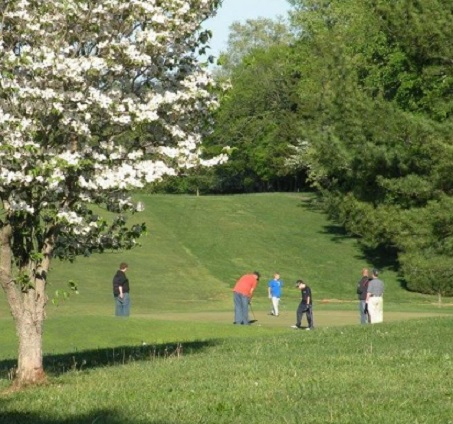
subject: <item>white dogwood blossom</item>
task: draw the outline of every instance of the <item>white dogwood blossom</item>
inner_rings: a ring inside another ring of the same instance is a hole
[[[210,78],[198,55],[210,35],[200,27],[203,21],[214,14],[221,0],[72,0],[34,1],[30,0],[0,0],[0,198],[2,202],[0,221],[0,250],[3,259],[0,280],[16,323],[19,340],[18,380],[32,384],[43,377],[41,340],[46,294],[47,275],[52,257],[71,261],[78,255],[87,255],[107,249],[131,249],[146,228],[144,223],[126,227],[124,211],[139,212],[145,205],[135,205],[128,193],[169,175],[176,175],[181,168],[214,164],[224,160],[223,155],[212,159],[201,159],[200,143],[217,101],[213,98]],[[100,216],[105,209],[116,214],[114,218]]]
[[[9,196],[22,198],[15,205],[15,209],[31,210],[44,200],[46,188],[67,194],[68,169],[79,171],[77,178],[71,178],[71,197],[82,196],[84,201],[96,200],[100,191],[137,188],[168,175],[176,175],[178,167],[191,167],[195,164],[209,166],[223,161],[224,157],[200,161],[198,147],[201,140],[196,119],[203,119],[217,104],[210,93],[211,78],[197,63],[194,54],[201,22],[213,13],[218,0],[166,0],[161,2],[132,0],[100,0],[96,2],[71,0],[41,3],[21,0],[5,3],[1,12],[2,26],[0,33],[0,88],[3,94],[0,100],[0,137],[2,141],[0,152],[0,186]],[[32,184],[42,186],[44,190],[36,190],[43,198],[39,199],[21,194],[21,183],[25,188]],[[131,150],[125,134],[132,134],[139,129],[141,133],[140,143]],[[14,31],[14,36],[10,37],[7,31]],[[65,207],[71,202],[63,202]]]

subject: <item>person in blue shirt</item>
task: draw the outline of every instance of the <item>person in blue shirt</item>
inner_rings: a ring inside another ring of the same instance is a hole
[[[284,283],[280,280],[280,276],[278,272],[276,272],[273,279],[268,282],[268,296],[272,303],[272,310],[270,314],[274,316],[279,316],[279,304],[281,296],[281,289]]]

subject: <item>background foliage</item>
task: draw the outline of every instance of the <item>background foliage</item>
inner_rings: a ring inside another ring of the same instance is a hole
[[[451,218],[453,186],[453,95],[453,49],[450,41],[453,35],[453,4],[446,0],[351,1],[291,0],[292,8],[287,21],[256,20],[233,26],[228,49],[221,55],[220,68],[215,71],[217,79],[231,83],[230,89],[219,94],[220,103],[214,131],[204,142],[206,151],[216,153],[222,146],[231,145],[230,161],[216,169],[192,175],[192,181],[205,192],[221,193],[315,189],[322,199],[325,211],[350,233],[359,237],[364,246],[386,250],[388,255],[396,257],[408,289],[441,295],[453,295],[453,285],[448,277],[453,270],[453,223]]]

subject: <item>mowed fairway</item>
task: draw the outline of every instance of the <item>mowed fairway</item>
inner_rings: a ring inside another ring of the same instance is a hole
[[[317,208],[314,196],[307,194],[263,194],[259,195],[216,196],[205,197],[156,195],[140,196],[146,206],[145,212],[132,218],[148,225],[148,235],[139,240],[142,246],[131,251],[108,253],[78,259],[74,264],[55,261],[50,276],[49,294],[51,298],[57,289],[65,289],[67,280],[78,282],[80,294],[66,302],[60,302],[58,309],[49,304],[48,317],[72,314],[108,316],[113,314],[113,301],[111,291],[111,280],[121,260],[129,263],[128,275],[131,282],[132,314],[142,316],[159,312],[198,312],[231,310],[232,299],[231,289],[237,278],[244,273],[259,270],[262,276],[254,301],[254,308],[264,310],[269,306],[267,296],[267,282],[276,270],[280,271],[285,286],[281,305],[291,311],[297,303],[298,295],[293,286],[296,279],[302,278],[311,286],[316,305],[327,300],[341,300],[340,309],[355,310],[355,286],[363,266],[378,266],[386,286],[385,303],[390,306],[416,303],[426,306],[436,302],[436,298],[407,292],[403,289],[394,268],[393,259],[372,251],[368,256],[360,249],[356,240],[345,235],[341,228],[328,220]],[[9,316],[2,302],[0,310],[0,318]]]
[[[449,383],[453,370],[453,354],[450,345],[453,306],[448,298],[439,309],[436,297],[407,292],[402,286],[395,268],[394,259],[379,252],[362,251],[357,241],[349,237],[318,210],[314,195],[302,193],[196,197],[192,196],[140,195],[146,206],[145,212],[132,218],[148,224],[149,234],[140,240],[142,246],[132,251],[109,253],[78,259],[74,264],[55,262],[50,275],[50,298],[71,279],[78,283],[80,293],[55,306],[49,302],[44,337],[45,364],[50,377],[48,385],[18,393],[4,392],[0,397],[0,423],[74,424],[85,423],[139,423],[164,424],[201,423],[296,423],[304,421],[318,423],[453,423],[453,392]],[[359,326],[355,287],[363,266],[380,268],[385,287],[385,324],[366,327]],[[232,287],[239,275],[259,269],[262,276],[249,314],[256,322],[249,327],[233,326]],[[12,321],[3,296],[0,301],[0,388],[7,390],[17,348]],[[121,260],[129,263],[128,275],[131,282],[132,314],[129,319],[115,319],[111,285],[112,278]],[[291,329],[300,295],[293,283],[301,277],[312,287],[316,331],[308,332]],[[267,280],[278,270],[285,284],[279,318],[269,316],[270,303],[267,297]]]

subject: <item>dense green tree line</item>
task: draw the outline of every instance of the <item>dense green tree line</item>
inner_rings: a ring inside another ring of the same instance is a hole
[[[206,151],[215,152],[227,144],[231,149],[230,161],[207,174],[195,174],[194,185],[204,184],[205,191],[230,192],[269,190],[295,190],[305,186],[317,188],[329,214],[370,247],[383,247],[397,253],[398,263],[409,289],[441,295],[453,294],[453,53],[453,3],[449,0],[291,0],[290,25],[284,29],[281,21],[274,23],[263,20],[234,26],[229,49],[221,56],[224,65],[217,75],[218,81],[229,81],[231,89],[219,93],[220,107],[216,114],[214,131],[205,142]]]
[[[351,232],[361,236],[363,240],[373,246],[382,245],[396,249],[401,268],[410,289],[439,294],[453,294],[453,218],[451,212],[453,204],[453,155],[452,132],[453,92],[453,47],[450,41],[453,34],[453,4],[448,0],[391,1],[306,1],[292,0],[295,7],[294,22],[301,30],[302,51],[310,57],[310,65],[301,69],[303,77],[298,91],[318,108],[302,128],[304,143],[300,148],[300,154],[309,167],[309,177],[323,195],[329,212]],[[309,94],[306,87],[312,87]]]
[[[290,46],[295,38],[281,18],[274,21],[262,18],[255,20],[247,20],[244,24],[234,23],[230,28],[228,49],[219,56],[219,66],[213,72],[219,85],[218,94],[220,106],[214,117],[215,122],[213,134],[204,141],[204,148],[209,154],[220,152],[224,146],[230,146],[230,160],[224,165],[218,167],[214,170],[195,170],[186,174],[184,179],[177,178],[165,181],[160,187],[168,191],[177,192],[196,191],[222,193],[266,191],[279,191],[298,190],[305,182],[305,169],[295,170],[286,163],[293,151],[291,147],[297,144],[299,128],[302,122],[298,114],[299,97],[297,91],[298,75],[293,64],[293,54]]]
[[[299,97],[297,91],[299,75],[293,61],[293,50],[291,46],[295,39],[294,35],[280,19],[274,22],[266,19],[261,19],[254,21],[248,21],[243,25],[237,24],[232,26],[228,50],[220,57],[221,71],[217,79],[226,79],[232,87],[221,100],[221,106],[216,117],[215,131],[207,142],[208,145],[230,145],[232,149],[229,163],[217,169],[216,174],[222,177],[222,190],[235,191],[277,191],[298,190],[305,182],[305,173],[303,169],[296,173],[288,164],[287,160],[297,142],[302,121],[299,116]]]

